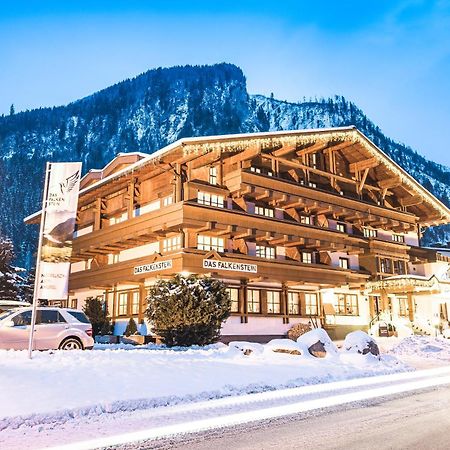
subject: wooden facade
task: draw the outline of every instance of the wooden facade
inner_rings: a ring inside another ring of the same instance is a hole
[[[375,313],[374,302],[366,288],[368,283],[394,276],[408,276],[413,263],[428,263],[437,257],[420,250],[420,237],[424,228],[450,222],[450,211],[406,173],[354,127],[323,130],[267,133],[183,139],[150,155],[138,153],[120,154],[102,170],[91,171],[82,180],[77,219],[77,234],[74,240],[70,284],[71,298],[83,299],[94,294],[107,298],[113,321],[123,321],[130,317],[144,322],[146,288],[158,278],[181,273],[205,274],[225,280],[233,298],[232,316],[222,329],[225,336],[280,336],[295,323],[306,319],[334,329],[365,328]],[[27,219],[29,223],[38,222],[38,213]]]

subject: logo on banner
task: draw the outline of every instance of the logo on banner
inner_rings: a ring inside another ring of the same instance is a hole
[[[39,273],[39,287],[38,298],[54,300],[66,298],[68,293],[68,281],[70,269],[70,260],[72,252],[72,241],[75,228],[81,168],[81,163],[51,163],[48,178],[48,189],[46,195],[43,226],[41,230],[42,240],[41,255]]]

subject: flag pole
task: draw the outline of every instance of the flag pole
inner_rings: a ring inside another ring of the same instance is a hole
[[[38,245],[36,262],[35,279],[33,296],[32,313],[28,350],[28,358],[32,360],[32,354],[34,338],[34,331],[36,322],[36,318],[40,277],[41,252],[43,239],[43,227],[44,227],[47,202],[49,176],[51,167],[51,163],[47,162],[46,167],[44,187],[41,214],[39,237]]]

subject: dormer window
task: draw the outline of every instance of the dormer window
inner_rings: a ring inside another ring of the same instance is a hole
[[[313,262],[312,252],[302,252],[301,255],[301,262],[305,264],[312,264]]]
[[[337,222],[336,226],[336,230],[340,232],[346,233],[347,227],[347,225],[345,223],[341,222]]]
[[[274,247],[266,246],[261,246],[257,245],[256,248],[256,256],[268,259],[275,259],[276,255],[276,252]]]
[[[363,233],[364,237],[369,238],[376,238],[378,233],[376,229],[365,227],[363,227]]]
[[[300,223],[303,224],[311,225],[312,223],[312,217],[310,216],[301,215],[300,218]]]

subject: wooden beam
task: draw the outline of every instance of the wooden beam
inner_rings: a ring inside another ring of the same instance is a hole
[[[356,173],[356,172],[377,167],[379,164],[379,160],[375,157],[373,157],[368,159],[352,163],[349,165],[349,169],[351,173]]]
[[[414,196],[402,198],[399,198],[399,202],[401,206],[406,207],[418,205],[423,203],[423,197],[418,195],[414,195]]]
[[[377,182],[378,186],[384,191],[386,189],[391,189],[399,186],[403,183],[402,182],[400,177],[394,177],[382,180],[381,180]]]

